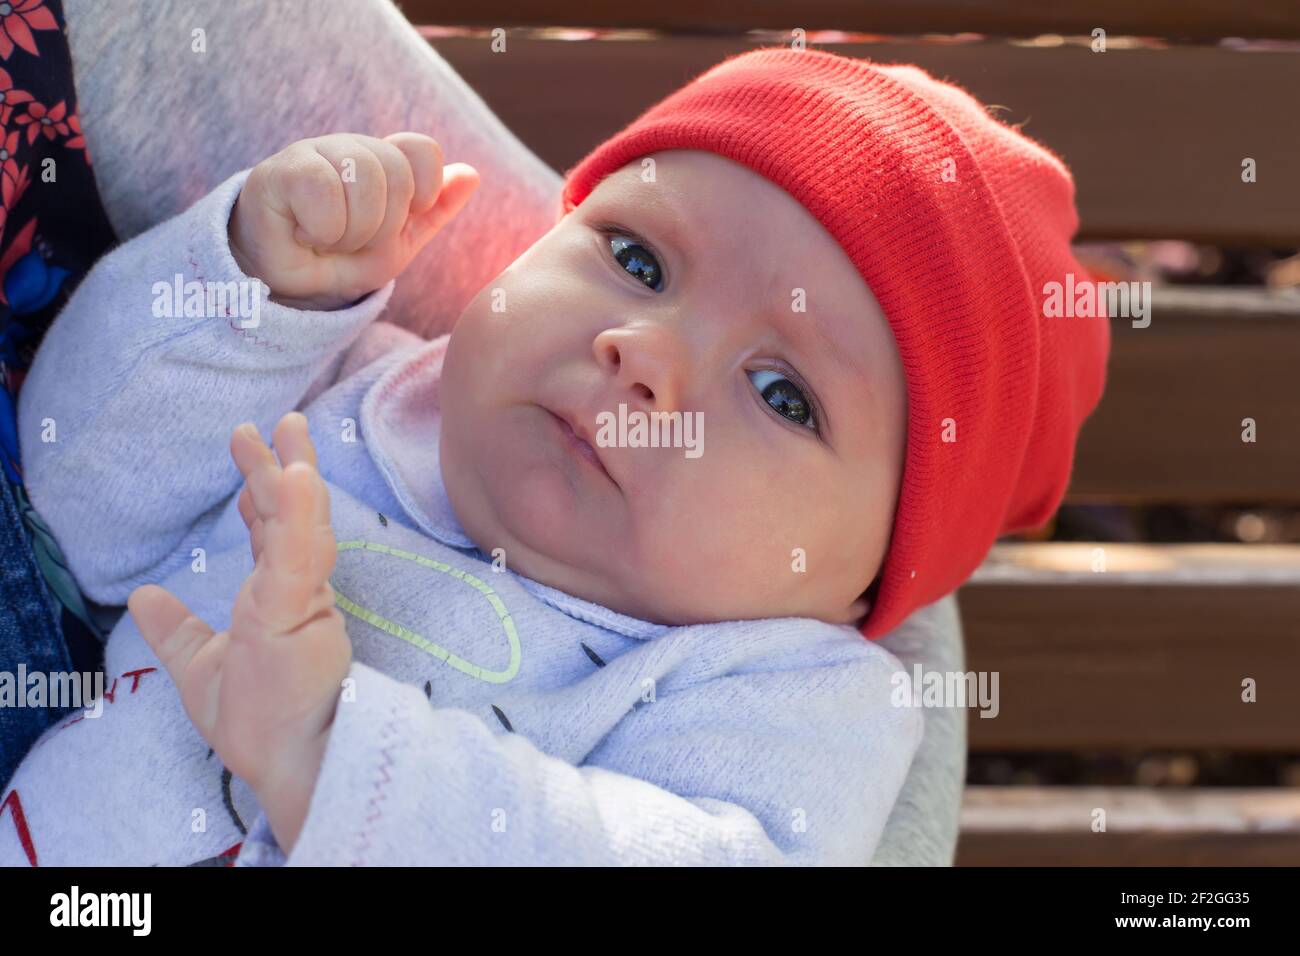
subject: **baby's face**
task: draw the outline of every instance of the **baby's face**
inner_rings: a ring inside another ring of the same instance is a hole
[[[590,196],[481,291],[460,317],[448,344],[441,385],[443,481],[463,529],[486,554],[501,547],[508,567],[538,581],[639,618],[672,625],[790,615],[854,624],[866,610],[860,596],[879,568],[887,547],[901,477],[907,414],[903,368],[883,312],[848,257],[814,217],[781,188],[748,168],[711,152],[677,150],[654,154],[653,182],[644,181],[640,159],[605,179]],[[679,412],[678,447],[600,446],[600,430],[617,439],[621,404],[629,426],[641,415]],[[600,465],[569,441],[565,418],[593,445]]]

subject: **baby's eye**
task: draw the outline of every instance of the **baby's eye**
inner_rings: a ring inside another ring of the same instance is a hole
[[[801,390],[787,377],[773,370],[756,370],[748,373],[764,399],[776,412],[797,424],[804,425],[815,431],[817,430],[812,405]]]
[[[662,271],[655,257],[642,242],[633,236],[620,234],[608,234],[609,242],[615,258],[627,271],[644,284],[655,291],[659,291],[662,285]]]

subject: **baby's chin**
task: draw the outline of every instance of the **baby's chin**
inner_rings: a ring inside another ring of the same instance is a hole
[[[711,589],[706,594],[694,594],[698,574],[690,581],[659,580],[647,570],[652,561],[629,571],[630,582],[610,573],[615,566],[621,570],[627,562],[627,554],[616,555],[587,548],[577,553],[556,550],[553,543],[564,538],[565,530],[547,522],[538,523],[536,513],[526,512],[517,516],[526,524],[514,528],[508,538],[516,543],[504,549],[507,568],[547,586],[636,619],[667,626],[685,626],[771,618],[810,618],[832,624],[860,627],[866,611],[854,612],[851,606],[835,610],[827,602],[811,605],[803,595],[754,603],[746,599],[747,587],[734,588],[731,601],[721,597]],[[501,535],[478,536],[465,528],[480,550],[492,558],[494,548],[500,548]]]
[[[836,602],[806,586],[809,579],[792,568],[788,555],[766,568],[744,569],[736,581],[718,581],[718,560],[675,542],[656,554],[653,542],[641,542],[649,552],[642,551],[631,514],[618,494],[605,495],[592,476],[582,477],[573,461],[562,459],[545,442],[530,446],[516,428],[522,421],[496,419],[513,441],[476,441],[483,433],[469,428],[464,435],[453,425],[443,437],[456,439],[443,456],[444,482],[452,508],[463,530],[483,554],[517,573],[565,593],[640,620],[672,626],[784,617],[810,618],[836,624],[856,624],[864,614],[853,615],[851,596]]]
[[[532,580],[630,617],[660,625],[685,626],[744,620],[779,618],[801,618],[860,628],[870,607],[863,598],[840,604],[796,592],[757,600],[751,598],[759,589],[742,585],[729,588],[729,598],[712,587],[699,594],[700,574],[691,574],[682,579],[661,579],[651,571],[654,561],[634,563],[623,548],[618,553],[594,548],[590,539],[582,549],[555,548],[556,541],[572,540],[572,530],[559,520],[561,512],[554,509],[541,518],[535,510],[510,505],[495,520],[506,522],[509,532],[476,534],[468,525],[465,530],[483,553],[494,558],[494,549],[502,547],[507,568]]]
[[[560,520],[562,513],[554,509],[541,519],[535,510],[523,508],[517,513],[507,512],[496,517],[511,523],[509,538],[515,544],[506,547],[507,566],[515,572],[563,592],[636,619],[669,626],[690,626],[728,621],[779,618],[803,618],[860,628],[870,606],[862,599],[837,602],[798,591],[774,595],[754,585],[734,584],[724,594],[714,584],[701,588],[701,571],[685,571],[672,577],[655,574],[655,560],[636,561],[624,546],[614,550],[597,548],[590,537],[583,548],[556,548],[556,541],[573,541],[573,531]],[[493,535],[486,535],[483,540],[470,533],[482,551],[490,557]]]

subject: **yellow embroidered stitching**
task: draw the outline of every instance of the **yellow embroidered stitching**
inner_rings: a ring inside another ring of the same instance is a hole
[[[345,611],[411,644],[471,677],[490,683],[498,684],[507,682],[516,676],[520,665],[521,647],[512,617],[492,588],[476,577],[442,562],[436,561],[411,552],[395,549],[379,543],[359,540],[337,542],[338,552],[360,549],[411,561],[421,566],[447,574],[466,583],[482,594],[496,612],[509,642],[511,654],[509,663],[504,671],[492,671],[461,658],[443,647],[413,631],[357,604],[331,585],[338,605]]]

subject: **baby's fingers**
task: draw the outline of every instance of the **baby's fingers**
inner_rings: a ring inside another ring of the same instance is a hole
[[[231,442],[231,455],[238,469],[245,479],[251,502],[253,512],[264,521],[275,512],[276,490],[281,470],[273,454],[262,439],[255,425],[250,422],[242,424],[233,431]],[[249,515],[245,514],[241,499],[241,514],[250,528]]]
[[[412,204],[415,185],[413,169],[407,156],[395,145],[384,140],[366,139],[365,144],[379,161],[383,168],[383,174],[386,188],[384,196],[385,206],[382,222],[365,243],[369,247],[382,247],[398,234],[405,224]]]
[[[249,533],[251,554],[255,563],[259,557],[263,544],[264,521],[257,513],[252,502],[251,489],[246,484],[238,498],[238,509]]]
[[[300,412],[294,411],[283,416],[277,425],[273,437],[276,452],[282,467],[286,468],[295,462],[301,461],[309,465],[314,472],[318,469],[317,453],[310,436],[307,417]],[[327,490],[318,474],[316,504],[313,521],[329,526],[330,518]]]
[[[441,147],[433,138],[414,132],[398,132],[383,139],[400,150],[409,165],[413,181],[413,186],[409,204],[410,214],[418,214],[430,209],[442,191],[444,162]]]
[[[323,525],[315,518],[321,511],[320,498],[325,495],[324,484],[316,471],[305,463],[297,462],[284,469],[277,488],[275,515],[264,524],[263,548],[251,582],[253,603],[261,626],[275,633],[291,632],[333,605],[333,591],[327,584],[336,548],[328,522]]]
[[[296,224],[294,239],[303,245],[319,249],[329,248],[344,236],[348,225],[348,199],[339,172],[328,158],[316,151],[308,140],[291,145],[285,152],[287,159],[272,166],[271,186],[281,208],[287,207],[288,214]]]
[[[311,440],[306,416],[302,412],[294,411],[285,414],[277,424],[272,436],[281,465],[285,467],[297,461],[304,461],[313,468],[317,467],[317,457],[315,447]]]
[[[342,233],[329,245],[316,247],[319,252],[331,254],[345,254],[355,252],[370,241],[380,229],[386,215],[388,186],[384,164],[376,153],[356,136],[324,136],[313,141],[314,149],[329,162],[342,189],[347,220]]]

